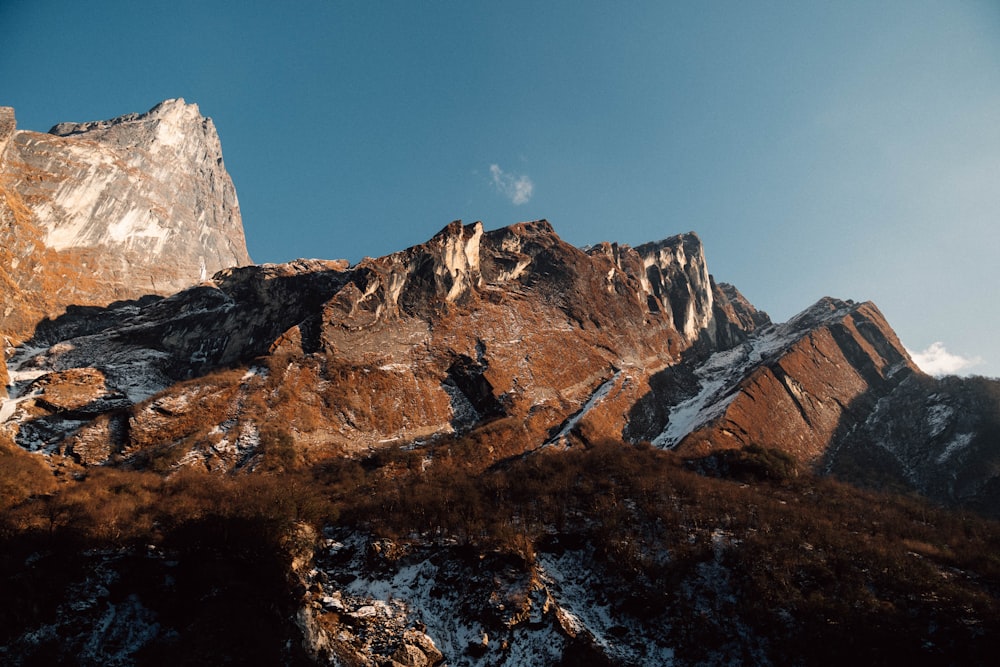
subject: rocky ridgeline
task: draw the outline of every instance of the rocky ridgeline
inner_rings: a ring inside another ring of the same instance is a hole
[[[203,464],[215,470],[257,465],[261,433],[293,443],[306,461],[490,430],[494,457],[517,454],[542,446],[606,440],[648,441],[693,455],[754,445],[783,450],[816,469],[839,470],[838,451],[860,461],[856,435],[867,434],[868,448],[904,462],[894,475],[922,488],[957,489],[951,496],[977,497],[993,486],[987,477],[944,485],[926,461],[965,460],[975,428],[939,425],[958,412],[948,402],[930,401],[914,422],[929,424],[915,446],[889,445],[887,400],[922,377],[875,306],[825,299],[785,324],[773,325],[732,287],[712,280],[700,240],[693,232],[634,247],[608,242],[580,250],[564,242],[544,219],[488,231],[480,224],[451,223],[424,244],[350,266],[344,261],[303,260],[283,265],[231,267],[248,263],[237,204],[212,122],[182,100],[168,100],[149,111],[100,122],[59,124],[47,135],[16,130],[12,110],[0,112],[3,235],[4,327],[10,344],[24,341],[0,376],[11,393],[0,411],[4,430],[26,449],[69,455],[87,465],[122,460],[138,465],[168,447],[167,466]]]
[[[192,384],[173,385],[234,364],[267,366],[266,372],[230,378],[230,396],[217,406],[219,422],[197,421],[198,432],[184,433],[213,467],[231,467],[238,462],[219,455],[229,437],[219,423],[250,422],[254,432],[270,419],[290,425],[290,436],[318,455],[418,441],[466,431],[503,417],[525,422],[531,435],[520,443],[541,444],[603,388],[603,400],[576,419],[604,437],[617,437],[624,426],[620,416],[641,391],[646,377],[697,345],[714,349],[719,330],[741,340],[762,316],[738,297],[730,298],[709,279],[700,242],[692,233],[665,240],[645,255],[622,245],[583,252],[563,242],[548,223],[540,220],[485,233],[481,224],[452,223],[425,244],[350,267],[343,262],[308,261],[222,270],[213,279],[165,299],[148,298],[103,309],[70,309],[64,316],[40,326],[29,345],[11,359],[16,371],[7,410],[18,441],[28,448],[68,452],[91,464],[138,452],[140,442],[163,442],[163,433],[143,433],[142,405],[124,414],[118,402],[103,420],[81,423],[81,409],[59,410],[42,398],[42,377],[51,392],[70,369],[96,368],[94,395],[124,396],[135,405],[162,391],[156,405],[192,390]],[[278,400],[250,400],[274,383],[287,388]],[[610,397],[608,382],[618,386]],[[203,409],[201,401],[186,410]]]

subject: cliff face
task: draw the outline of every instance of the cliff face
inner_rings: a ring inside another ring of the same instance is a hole
[[[57,315],[68,305],[104,305],[149,294],[168,295],[203,280],[221,268],[249,264],[235,188],[224,167],[219,140],[212,121],[201,116],[196,105],[169,99],[144,114],[132,114],[106,121],[58,124],[49,134],[16,130],[13,109],[0,111],[0,278],[4,285],[0,333],[17,342],[31,335],[33,324],[44,317]]]

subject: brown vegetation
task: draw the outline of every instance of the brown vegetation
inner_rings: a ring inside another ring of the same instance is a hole
[[[712,646],[738,622],[760,637],[775,662],[827,663],[860,658],[874,665],[902,657],[920,661],[981,663],[996,646],[1000,608],[1000,528],[992,521],[937,509],[917,499],[868,493],[835,481],[798,473],[783,455],[763,448],[695,463],[650,447],[606,443],[566,450],[551,449],[488,466],[482,433],[418,450],[381,450],[365,460],[333,459],[312,468],[303,467],[279,429],[262,437],[265,464],[254,474],[215,475],[189,469],[165,477],[150,473],[91,468],[80,481],[58,488],[14,454],[4,452],[1,487],[6,491],[1,540],[9,548],[0,577],[14,593],[5,603],[9,634],[21,626],[9,616],[27,591],[12,585],[29,576],[16,555],[43,548],[67,554],[79,549],[159,545],[183,562],[235,560],[254,572],[266,571],[279,590],[291,556],[287,539],[297,524],[349,526],[403,543],[460,544],[481,552],[500,551],[530,565],[539,551],[587,545],[596,569],[622,598],[619,613],[648,622],[661,618],[684,661],[708,660]],[[685,589],[706,566],[725,568],[732,597],[722,614],[698,615],[698,590]],[[237,575],[231,573],[222,578],[241,590]]]

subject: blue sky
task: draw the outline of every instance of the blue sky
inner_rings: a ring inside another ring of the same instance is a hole
[[[238,191],[251,255],[257,261],[376,256],[424,241],[453,219],[482,220],[488,229],[535,218],[548,218],[563,238],[578,245],[613,240],[634,245],[691,230],[700,233],[715,278],[735,284],[756,305],[782,321],[825,295],[876,302],[910,350],[943,349],[946,370],[969,361],[962,371],[1000,377],[1000,7],[996,2],[507,2],[187,1],[172,2],[0,0],[0,104],[14,106],[20,128],[44,131],[58,122],[95,120],[148,109],[164,98],[184,97],[214,119]]]

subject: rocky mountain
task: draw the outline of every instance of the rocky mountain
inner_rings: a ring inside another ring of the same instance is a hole
[[[25,449],[67,455],[82,463],[142,465],[150,459],[227,471],[260,464],[260,435],[294,442],[297,458],[310,463],[345,454],[358,455],[381,447],[410,446],[490,427],[497,458],[556,444],[562,446],[611,439],[652,443],[693,457],[753,445],[784,451],[811,469],[846,473],[862,435],[874,429],[895,432],[894,419],[934,425],[896,445],[892,438],[866,436],[896,462],[892,476],[941,500],[981,505],[996,476],[980,465],[955,492],[926,461],[949,458],[982,428],[944,426],[942,420],[984,411],[951,411],[928,399],[919,413],[889,408],[911,386],[939,383],[920,374],[875,305],[824,299],[785,324],[772,324],[730,285],[716,285],[707,272],[703,248],[693,233],[634,248],[610,244],[580,250],[564,243],[544,220],[485,232],[481,224],[450,224],[427,243],[351,267],[346,262],[313,260],[223,270],[205,282],[163,299],[151,297],[103,308],[69,308],[62,317],[39,324],[35,337],[11,357],[10,399],[3,404],[4,429]]]
[[[692,233],[635,249],[608,245],[584,252],[565,244],[544,220],[485,233],[481,225],[451,224],[426,244],[351,267],[335,262],[310,261],[221,271],[209,281],[164,299],[84,312],[72,311],[40,328],[36,337],[10,360],[14,381],[6,410],[18,426],[15,438],[26,448],[63,451],[92,464],[143,453],[145,440],[190,451],[211,467],[234,468],[252,461],[252,451],[223,456],[233,423],[248,433],[259,433],[265,423],[281,422],[305,454],[316,458],[381,446],[406,444],[466,431],[501,418],[522,424],[539,446],[585,428],[591,437],[619,437],[630,403],[640,395],[647,377],[687,350],[745,338],[747,328],[767,319],[738,297],[731,299],[709,279],[700,242]],[[156,404],[205,411],[205,399],[189,402],[191,389],[200,394],[206,384],[177,382],[240,364],[251,369],[212,389],[218,422],[192,421],[193,431],[171,435],[147,431],[142,411],[158,410],[143,401],[157,393]],[[43,397],[71,384],[81,403],[58,407]],[[253,412],[240,408],[249,400],[259,401],[264,386],[284,389]],[[80,369],[93,371],[85,380]]]
[[[0,107],[0,282],[5,287],[0,295],[0,332],[11,346],[29,338],[39,320],[60,315],[68,306],[103,306],[148,295],[169,295],[209,277],[222,268],[249,264],[235,188],[224,166],[219,139],[211,119],[202,117],[197,106],[178,99],[163,102],[144,114],[131,114],[110,120],[84,123],[60,123],[47,134],[17,129],[13,108]]]
[[[1000,572],[979,550],[1000,534],[989,521],[934,513],[929,507],[837,485],[829,476],[879,490],[920,494],[942,505],[1000,516],[1000,381],[928,377],[918,370],[875,305],[825,298],[785,323],[774,323],[731,286],[712,279],[700,238],[689,232],[634,247],[611,242],[576,249],[542,219],[495,229],[454,221],[423,244],[353,265],[341,260],[303,260],[277,265],[249,264],[235,196],[211,121],[178,99],[139,115],[55,127],[49,135],[15,131],[12,112],[0,112],[0,276],[3,280],[6,396],[0,404],[0,500],[8,511],[0,532],[11,555],[0,567],[6,584],[27,592],[40,557],[61,582],[28,619],[8,622],[0,652],[12,665],[64,650],[89,664],[185,662],[207,627],[225,627],[227,652],[259,644],[271,663],[418,664],[786,664],[804,649],[795,636],[825,636],[830,658],[855,659],[829,618],[872,640],[878,627],[904,655],[911,640],[946,657],[964,645],[974,662],[988,653],[1000,603],[990,579]],[[268,621],[254,633],[218,620],[233,612],[217,591],[230,591]],[[189,596],[214,602],[219,614],[186,617]],[[766,581],[784,582],[774,606],[750,601],[772,599]],[[216,580],[203,580],[201,561],[213,564]],[[919,602],[899,589],[914,580]],[[268,595],[249,591],[260,580]]]

